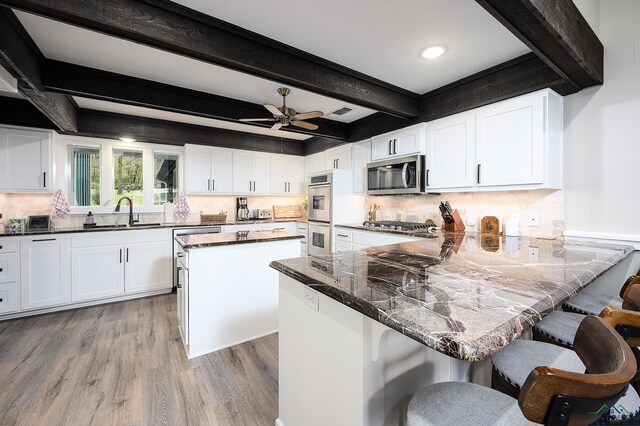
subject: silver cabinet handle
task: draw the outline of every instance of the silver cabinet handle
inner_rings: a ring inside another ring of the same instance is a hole
[[[212,191],[215,191],[215,179],[212,179]]]
[[[208,179],[208,191],[212,190],[211,189],[211,179]]]

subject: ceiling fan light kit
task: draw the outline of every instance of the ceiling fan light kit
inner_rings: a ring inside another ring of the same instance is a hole
[[[282,87],[277,90],[283,99],[283,106],[279,108],[269,104],[262,105],[273,115],[273,118],[258,118],[240,119],[241,122],[276,122],[271,128],[272,131],[279,130],[281,127],[291,125],[309,130],[314,130],[319,129],[317,125],[305,122],[304,120],[314,118],[321,117],[325,114],[321,111],[314,111],[298,114],[295,109],[287,107],[286,102],[286,96],[290,94],[290,88]]]

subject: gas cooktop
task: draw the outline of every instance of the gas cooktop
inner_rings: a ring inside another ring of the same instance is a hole
[[[419,223],[413,222],[391,221],[366,221],[362,223],[364,227],[387,229],[402,231],[413,231],[420,230],[431,231],[435,231],[436,227],[435,223]]]

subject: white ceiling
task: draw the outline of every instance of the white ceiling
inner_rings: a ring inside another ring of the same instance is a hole
[[[284,131],[272,131],[268,128],[252,126],[239,123],[200,117],[148,108],[86,98],[74,96],[74,99],[81,108],[91,109],[157,119],[197,125],[238,131],[296,140],[305,140],[310,138],[311,136],[303,134]]]
[[[473,0],[325,0],[320,3],[302,2],[293,3],[289,0],[243,0],[239,1],[173,0],[175,2],[364,73],[416,93],[421,94],[529,52],[528,48],[494,18]],[[427,61],[418,56],[422,49],[433,44],[446,44],[449,52],[437,60]]]
[[[260,104],[271,103],[279,107],[282,103],[282,99],[276,91],[282,84],[206,63],[139,44],[108,36],[33,15],[20,12],[15,13],[43,53],[48,58],[72,63],[200,91]],[[287,105],[301,112],[320,110],[327,114],[345,106],[355,109],[341,117],[326,117],[337,121],[350,122],[371,114],[372,110],[295,88],[291,92],[287,99]],[[269,112],[265,110],[264,118],[270,117]]]
[[[472,0],[402,0],[391,2],[384,0],[326,0],[315,8],[309,3],[301,3],[296,7],[282,0],[246,0],[240,1],[176,0],[176,2],[409,90],[421,94],[528,52],[528,48]],[[279,106],[282,100],[275,90],[282,84],[131,42],[33,15],[16,11],[17,16],[47,58],[58,60],[260,104],[269,103]],[[183,122],[226,128],[241,126],[240,131],[264,134],[263,128],[107,102],[78,98],[81,107],[85,107]],[[320,110],[326,114],[346,106],[354,110],[341,117],[330,116],[326,118],[348,123],[371,114],[372,110],[293,87],[286,103],[300,112]],[[435,61],[425,61],[418,56],[422,48],[436,43],[448,45],[448,53]],[[283,132],[283,137],[306,140],[306,136]]]

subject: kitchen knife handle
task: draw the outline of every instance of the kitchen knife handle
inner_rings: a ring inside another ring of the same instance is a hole
[[[480,184],[481,182],[481,164],[477,164],[477,184]]]

